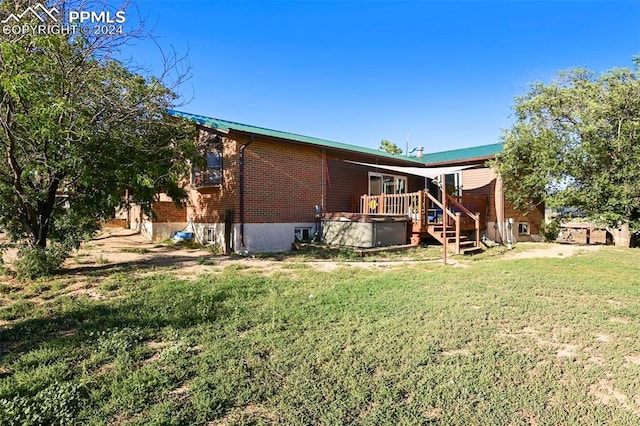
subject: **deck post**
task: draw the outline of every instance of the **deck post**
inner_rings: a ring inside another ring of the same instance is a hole
[[[418,208],[417,215],[419,222],[420,233],[424,229],[422,228],[426,227],[427,218],[426,216],[426,212],[423,208],[425,201],[425,196],[424,191],[420,191],[419,193],[418,200]]]
[[[460,253],[460,231],[461,217],[461,213],[456,211],[455,216],[456,216],[455,221],[456,225],[455,234],[455,253],[459,255]]]
[[[441,177],[442,186],[441,190],[442,194],[443,213],[443,223],[442,227],[443,235],[443,262],[446,266],[447,262],[447,208],[446,185],[446,181],[444,173],[442,174]]]
[[[476,212],[475,226],[476,232],[476,247],[480,247],[480,212]]]

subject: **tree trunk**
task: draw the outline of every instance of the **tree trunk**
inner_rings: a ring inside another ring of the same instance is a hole
[[[629,223],[622,223],[616,228],[610,228],[609,230],[613,237],[614,245],[617,247],[631,247],[631,234],[629,226]]]

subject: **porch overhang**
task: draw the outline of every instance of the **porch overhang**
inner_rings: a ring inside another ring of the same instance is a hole
[[[393,171],[427,178],[434,179],[442,175],[455,173],[468,168],[474,167],[474,165],[462,166],[440,167],[412,167],[385,165],[367,163],[345,160],[345,162],[375,168]]]

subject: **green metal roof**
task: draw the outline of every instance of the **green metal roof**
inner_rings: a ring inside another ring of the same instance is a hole
[[[280,131],[214,118],[172,110],[168,110],[170,115],[187,119],[205,126],[225,131],[233,130],[281,139],[328,148],[375,156],[381,158],[385,158],[422,165],[428,165],[436,163],[463,161],[471,159],[492,156],[502,151],[503,145],[502,143],[425,154],[420,158],[393,154],[383,151],[349,144],[332,141]]]
[[[445,151],[426,154],[420,159],[424,164],[429,165],[433,164],[468,161],[477,158],[482,158],[491,157],[502,151],[503,147],[503,143],[496,143],[487,145],[465,148]]]
[[[213,118],[173,110],[169,110],[169,114],[194,121],[205,126],[225,131],[233,130],[282,139],[321,147],[341,150],[380,157],[405,162],[421,164],[420,160],[414,157],[410,157],[388,153],[384,151],[333,141],[286,132],[274,130]]]

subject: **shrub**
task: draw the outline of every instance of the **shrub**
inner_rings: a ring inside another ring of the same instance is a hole
[[[540,226],[540,233],[546,242],[551,242],[555,241],[558,237],[560,230],[560,225],[558,221],[553,219],[548,222],[543,222]]]
[[[14,264],[18,278],[23,279],[32,279],[49,276],[53,275],[60,267],[68,255],[69,250],[65,246],[58,244],[51,244],[48,248],[36,247],[23,247],[19,252],[18,257],[14,262]]]

